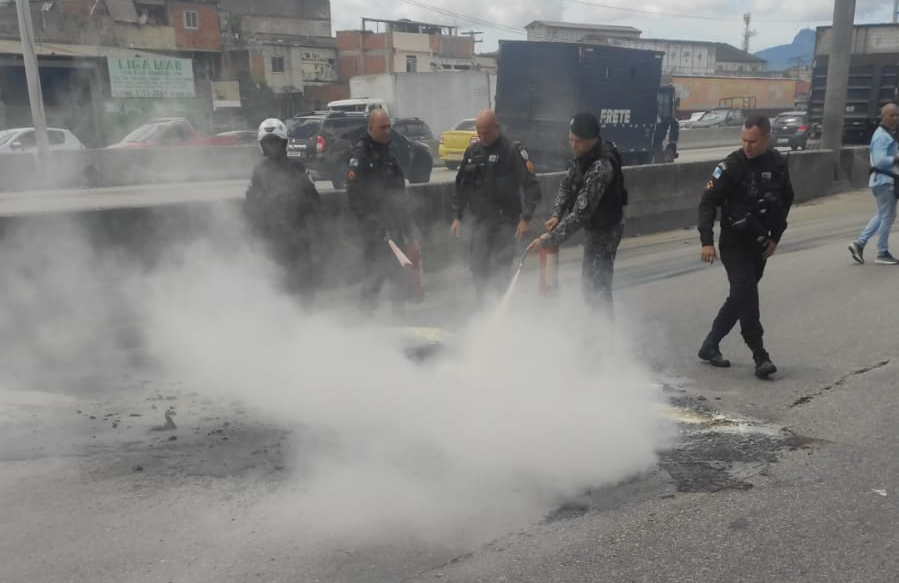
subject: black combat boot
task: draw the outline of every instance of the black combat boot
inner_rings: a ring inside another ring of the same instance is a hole
[[[715,367],[724,368],[730,367],[731,364],[729,360],[725,359],[718,348],[704,345],[698,352],[698,357],[704,361]]]
[[[755,364],[755,376],[760,379],[766,379],[777,372],[777,368],[771,361],[770,356],[767,351],[762,348],[753,349],[753,357]]]

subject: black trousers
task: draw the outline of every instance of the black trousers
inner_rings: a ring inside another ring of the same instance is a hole
[[[474,222],[470,250],[471,269],[476,293],[480,301],[489,290],[502,296],[510,282],[514,258],[516,254],[516,241],[515,236],[516,224],[502,219],[494,219],[482,220],[476,219]]]
[[[365,240],[364,252],[365,268],[365,276],[362,286],[360,302],[363,313],[369,314],[374,311],[378,296],[385,282],[390,282],[389,295],[394,316],[404,314],[405,303],[408,298],[411,275],[408,269],[402,267],[385,238],[380,236],[367,236]],[[402,237],[394,241],[402,250],[405,246],[405,241]]]
[[[763,345],[763,330],[760,320],[759,295],[758,284],[763,275],[766,261],[762,256],[763,250],[760,246],[749,244],[743,245],[725,245],[719,247],[721,261],[726,270],[730,287],[729,294],[713,322],[711,329],[702,347],[718,349],[719,344],[739,320],[743,339],[752,352],[756,362],[770,359]]]

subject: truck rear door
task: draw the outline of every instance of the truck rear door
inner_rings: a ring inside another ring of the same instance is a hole
[[[577,44],[510,41],[502,43],[497,81],[496,111],[506,134],[514,140],[522,141],[532,154],[539,169],[564,167],[569,155],[566,130],[568,121],[578,108],[580,87],[579,72],[579,48]]]

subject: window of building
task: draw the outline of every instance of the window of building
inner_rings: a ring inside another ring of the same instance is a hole
[[[417,55],[406,55],[406,72],[417,72]]]
[[[199,29],[199,16],[197,11],[191,11],[189,10],[184,12],[184,27],[187,29]]]
[[[271,59],[271,69],[273,73],[285,73],[285,60],[283,56],[273,56]]]
[[[160,5],[156,2],[145,3],[138,1],[134,3],[139,16],[137,24],[146,25],[166,26],[170,24],[167,10],[164,4]]]

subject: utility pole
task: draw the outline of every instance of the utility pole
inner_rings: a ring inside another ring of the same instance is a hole
[[[470,30],[472,31],[465,31],[461,32],[461,35],[470,37],[475,45],[484,41],[477,36],[485,34],[481,31],[476,31]]]
[[[897,22],[897,15],[899,15],[899,0],[894,0],[893,6],[892,17],[892,23],[896,24]]]
[[[750,30],[751,17],[751,13],[746,13],[742,16],[745,24],[745,28],[743,44],[743,51],[748,53],[750,45],[750,38],[756,34],[756,30]]]
[[[46,120],[37,59],[34,46],[34,35],[29,0],[16,0],[20,37],[32,118],[38,155],[38,167],[42,172],[49,153],[49,144]]]
[[[854,17],[856,0],[835,0],[833,22],[830,47],[828,56],[827,75],[823,113],[823,131],[821,147],[833,151],[836,157],[841,147],[851,55]]]

